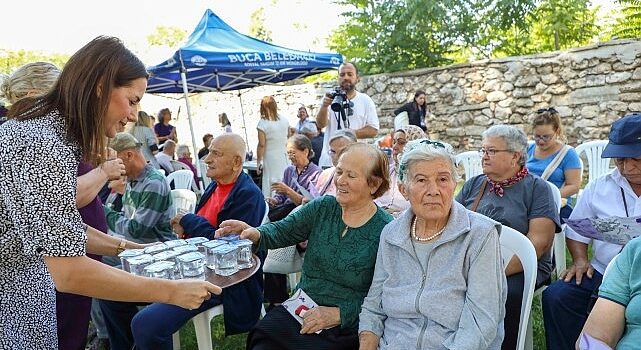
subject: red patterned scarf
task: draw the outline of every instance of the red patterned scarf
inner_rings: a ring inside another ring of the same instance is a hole
[[[488,183],[490,186],[490,192],[496,193],[495,194],[500,197],[503,197],[504,193],[504,188],[515,184],[522,180],[525,176],[529,174],[527,167],[523,166],[521,170],[514,176],[505,180],[499,182],[495,182],[488,178]]]

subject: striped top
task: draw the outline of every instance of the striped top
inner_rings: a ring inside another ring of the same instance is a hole
[[[171,190],[163,175],[148,164],[137,178],[129,180],[123,197],[123,212],[117,212],[108,207],[104,206],[109,230],[129,240],[141,243],[147,243],[170,240],[176,238],[169,223],[175,211],[171,195]]]

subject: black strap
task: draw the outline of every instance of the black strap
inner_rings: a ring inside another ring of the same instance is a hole
[[[476,210],[482,197],[483,197],[484,193],[485,190],[488,182],[487,179],[485,179],[482,184],[479,192],[478,192],[476,197],[470,209],[471,211],[476,212]]]
[[[627,203],[625,196],[624,191],[622,187],[620,187],[621,194],[623,201],[624,206],[626,214],[626,217],[629,217],[629,215]]]

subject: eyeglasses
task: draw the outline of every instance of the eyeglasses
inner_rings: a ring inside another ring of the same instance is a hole
[[[553,135],[534,135],[534,139],[536,140],[540,140],[546,142],[550,141],[555,136]]]
[[[545,113],[545,112],[554,113],[558,113],[556,109],[553,107],[548,107],[550,108],[545,108],[539,109],[535,112],[538,114]]]
[[[482,148],[478,150],[479,155],[483,158],[486,154],[491,157],[495,155],[496,155],[497,152],[514,152],[511,150],[506,150],[490,149],[486,149]]]
[[[423,144],[431,145],[436,148],[446,148],[445,144],[442,143],[438,141],[434,141],[425,139],[419,142]]]

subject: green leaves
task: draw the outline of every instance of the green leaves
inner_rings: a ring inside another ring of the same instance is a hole
[[[617,19],[612,31],[612,36],[619,38],[641,38],[641,0],[617,0],[617,3],[622,7],[620,15]]]
[[[602,31],[596,24],[596,9],[590,9],[590,0],[366,0],[337,0],[336,2],[351,8],[342,15],[347,19],[330,37],[328,46],[360,64],[363,74],[370,74],[436,66],[469,60],[529,54],[586,45]],[[639,20],[640,0],[620,0],[633,3]],[[629,26],[624,30],[640,29],[641,25]]]

